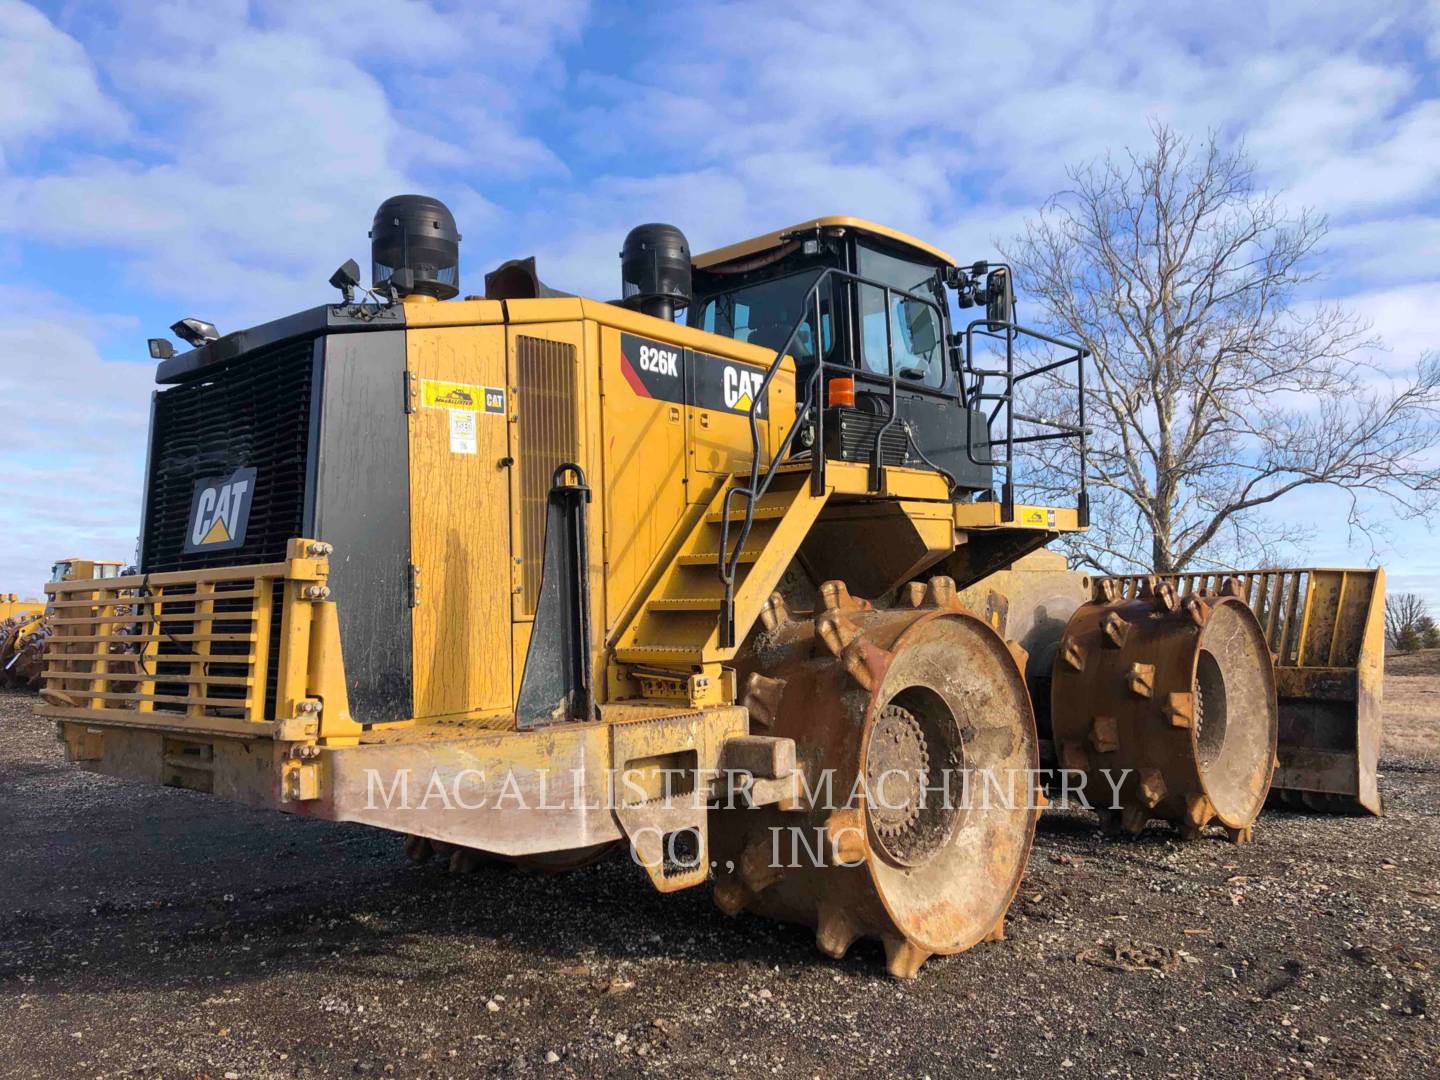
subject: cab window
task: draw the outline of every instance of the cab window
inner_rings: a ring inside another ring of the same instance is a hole
[[[895,292],[890,294],[890,311],[886,313],[885,292],[872,286],[861,284],[858,288],[862,339],[861,360],[865,370],[888,377],[890,369],[887,349],[887,313],[893,345],[896,371],[900,378],[940,389],[944,381],[941,341],[942,331],[936,306]],[[936,268],[897,257],[862,243],[859,247],[859,275],[867,279],[877,281],[939,304],[943,302],[943,293],[939,295]]]
[[[816,275],[812,272],[803,272],[780,278],[758,282],[702,298],[688,317],[689,324],[710,332],[773,350],[781,349],[796,322],[804,314],[809,289]],[[807,318],[796,334],[792,352],[797,360],[813,360],[815,356],[813,318]],[[822,349],[828,355],[834,343],[828,288],[822,287],[820,300]]]

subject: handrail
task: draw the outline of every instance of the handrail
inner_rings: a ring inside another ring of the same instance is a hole
[[[977,446],[972,428],[967,425],[966,452],[972,464],[1003,467],[1005,477],[1001,488],[1002,524],[1014,521],[1014,466],[1016,445],[1071,438],[1078,442],[1079,472],[1079,491],[1077,497],[1077,522],[1082,528],[1089,525],[1085,405],[1084,360],[1091,352],[1083,346],[1013,322],[980,318],[970,321],[963,333],[964,353],[961,390],[966,404],[993,401],[996,405],[987,419],[986,459],[982,461],[976,456]],[[1077,424],[1071,425],[1054,420],[1014,412],[1015,385],[1031,378],[1057,370],[1073,363],[1077,368]],[[1020,334],[1071,351],[1071,355],[1016,373],[1014,351],[1015,338]],[[977,328],[982,326],[980,336],[1004,340],[1005,346],[1005,367],[1001,369],[975,367],[974,344]],[[1052,430],[1018,437],[1013,433],[1015,420]],[[985,393],[985,378],[1003,378],[1005,385],[1004,393]],[[1005,435],[1003,440],[995,438],[992,428],[1003,407],[1005,414]],[[1006,448],[1004,461],[996,461],[990,451],[1002,441]],[[964,376],[974,377],[973,387],[965,386]]]
[[[930,298],[869,279],[837,267],[826,267],[812,281],[800,315],[776,354],[752,399],[748,414],[752,448],[749,483],[744,487],[727,487],[722,501],[718,569],[724,588],[719,623],[720,647],[734,647],[734,598],[735,576],[753,524],[756,503],[769,489],[776,473],[812,409],[817,413],[817,426],[811,452],[811,494],[822,495],[824,488],[824,409],[816,408],[825,370],[844,370],[848,376],[870,382],[887,381],[890,392],[889,418],[877,433],[872,458],[872,476],[877,484],[882,461],[882,437],[897,419],[898,383],[894,360],[891,298],[894,293],[926,304],[936,311],[938,328],[946,325],[940,305]],[[833,276],[881,290],[884,294],[887,343],[887,376],[824,361],[823,328],[819,307],[819,287]],[[814,307],[813,337],[816,365],[807,382],[804,400],[781,446],[775,450],[763,478],[760,473],[760,439],[758,418],[770,385],[799,332],[809,318]],[[746,509],[733,554],[728,548],[731,501],[737,494],[746,497]]]

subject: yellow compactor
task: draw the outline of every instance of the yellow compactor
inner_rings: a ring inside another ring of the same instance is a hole
[[[20,598],[16,593],[0,593],[0,688],[28,685],[27,672],[21,670],[23,663],[22,653],[26,642],[33,635],[43,621],[45,605],[42,601]]]
[[[1031,553],[1087,524],[1083,428],[1027,418],[1013,407],[1025,378],[1064,371],[1081,392],[1085,350],[1018,325],[1006,266],[958,263],[924,242],[852,217],[825,217],[693,258],[678,229],[642,225],[624,241],[621,298],[606,302],[562,294],[539,281],[532,260],[515,260],[486,275],[484,295],[459,298],[458,232],[436,200],[405,195],[382,204],[372,228],[374,288],[357,300],[358,266],[337,270],[341,301],[223,336],[198,319],[177,324],[195,348],[151,342],[158,359],[138,574],[55,582],[44,700],[72,759],[95,771],[220,795],[250,805],[396,830],[413,856],[501,857],[559,870],[624,845],[663,892],[713,882],[717,904],[810,925],[822,950],[837,957],[862,935],[881,939],[894,975],[1001,934],[1043,803],[1042,755],[1092,780],[1097,809],[1133,832],[1159,817],[1196,836],[1214,825],[1247,839],[1286,733],[1265,629],[1235,580],[1186,590],[1165,582],[1095,583]],[[1066,506],[1028,506],[1015,497],[1026,446],[1047,438],[1073,448],[1075,498]],[[1332,673],[1356,658],[1337,645],[1324,657]]]
[[[16,593],[0,594],[0,688],[39,689],[43,679],[45,645],[52,630],[49,619],[51,613],[46,601],[35,599],[21,599]],[[86,577],[117,577],[122,565],[114,561],[84,561]],[[52,565],[52,581],[62,580],[81,560],[63,558]]]

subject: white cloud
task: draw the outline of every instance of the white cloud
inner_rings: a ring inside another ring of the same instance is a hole
[[[6,403],[4,468],[0,472],[0,496],[5,542],[0,547],[0,591],[38,592],[54,559],[65,556],[132,559],[138,522],[153,364],[103,361],[94,340],[117,328],[133,329],[132,319],[91,315],[52,293],[0,285],[0,303],[11,314],[0,327],[0,400]]]
[[[505,75],[521,81],[552,57],[578,9],[576,4],[467,6],[449,12],[414,2],[379,19],[345,4],[318,11],[289,5],[167,5],[124,9],[114,30],[93,45],[118,94],[145,118],[143,131],[118,152],[72,157],[59,169],[0,178],[0,230],[47,245],[117,249],[133,281],[148,293],[205,309],[229,325],[271,317],[328,296],[324,283],[337,262],[360,251],[374,206],[395,192],[437,189],[466,214],[465,228],[478,228],[496,211],[483,192],[455,177],[458,168],[485,178],[564,170],[542,140],[519,129],[515,94],[505,89]],[[439,184],[417,179],[437,169],[446,178]]]
[[[1403,211],[1436,188],[1432,104],[1414,97],[1422,73],[1395,60],[1396,49],[1416,28],[1415,10],[1377,13],[1351,5],[1222,2],[1193,9],[1136,4],[1028,3],[1001,16],[951,4],[914,4],[877,15],[868,5],[838,1],[819,9],[748,2],[705,7],[680,29],[666,25],[666,41],[697,42],[697,48],[653,48],[652,61],[621,78],[606,73],[581,79],[587,104],[576,124],[582,143],[595,153],[641,161],[656,148],[688,164],[667,178],[681,184],[698,172],[738,184],[747,203],[767,206],[774,188],[810,197],[818,186],[856,212],[905,216],[898,224],[924,231],[950,228],[968,204],[1027,209],[1065,184],[1065,166],[1148,141],[1147,122],[1155,116],[1197,136],[1209,129],[1250,138],[1264,183],[1291,188],[1291,201],[1353,214]],[[882,163],[885,191],[855,180],[855,170]],[[798,172],[752,167],[763,160],[785,161],[806,158]],[[812,203],[799,217],[823,211]]]
[[[43,14],[18,0],[0,0],[0,67],[11,90],[0,113],[0,166],[6,163],[5,155],[38,138],[79,131],[112,136],[122,134],[128,124],[124,113],[101,91],[94,68],[80,44],[54,26]]]
[[[1354,221],[1331,228],[1324,245],[1334,275],[1352,287],[1356,284],[1383,285],[1435,275],[1440,265],[1440,216],[1420,212],[1396,217],[1385,217]]]
[[[1309,169],[1298,169],[1288,194],[1298,203],[1322,207],[1334,214],[1364,208],[1406,207],[1440,193],[1440,162],[1433,151],[1440,142],[1440,100],[1419,103],[1390,124],[1376,122],[1377,136],[1338,146],[1331,144]]]
[[[1424,352],[1440,350],[1440,279],[1403,285],[1381,290],[1358,293],[1345,298],[1344,303],[1348,309],[1372,323],[1389,353],[1384,366],[1390,370],[1413,370],[1415,363]]]

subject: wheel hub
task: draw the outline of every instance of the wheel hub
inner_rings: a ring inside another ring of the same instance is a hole
[[[929,769],[929,753],[921,725],[907,709],[892,703],[882,708],[872,734],[866,765],[867,796],[870,819],[877,833],[888,840],[899,837],[916,824],[921,812]]]

